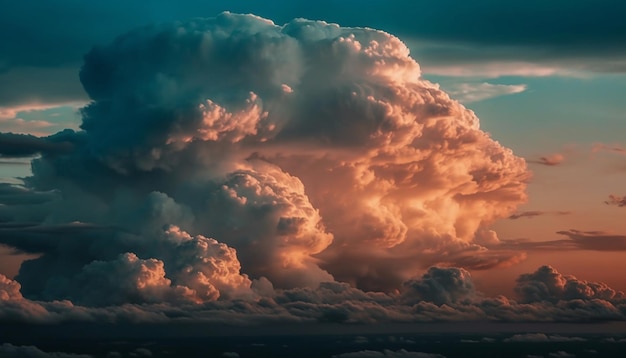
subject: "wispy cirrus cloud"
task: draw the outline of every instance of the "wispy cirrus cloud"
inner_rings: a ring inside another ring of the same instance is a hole
[[[529,211],[524,211],[515,213],[508,217],[509,219],[514,220],[522,218],[527,218],[529,219],[545,215],[569,215],[573,213],[570,211],[545,211],[531,210]]]
[[[585,250],[608,251],[622,251],[626,250],[626,235],[622,235],[601,231],[583,231],[571,229],[572,230],[558,231],[557,234],[566,236],[581,249]]]
[[[523,239],[503,240],[500,244],[502,248],[525,250],[580,250],[603,251],[626,251],[626,235],[622,235],[603,231],[584,231],[572,229],[555,232],[556,234],[561,235],[567,239],[538,241]]]
[[[78,129],[78,112],[80,107],[84,106],[87,102],[67,102],[65,103],[32,103],[6,107],[0,107],[0,132],[18,134],[29,134],[39,136],[44,136],[52,134],[69,127],[69,128]]]
[[[594,143],[592,147],[592,153],[605,152],[614,153],[622,155],[626,155],[626,148],[619,144]]]
[[[524,92],[527,88],[527,86],[523,84],[513,85],[497,84],[493,84],[485,82],[480,83],[463,83],[450,86],[446,88],[452,97],[463,103],[469,103],[481,101],[501,96],[515,94]]]

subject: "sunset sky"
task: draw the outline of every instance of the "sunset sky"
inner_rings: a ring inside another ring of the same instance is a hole
[[[324,0],[310,3],[273,1],[95,1],[15,1],[0,5],[0,300],[0,321],[13,322],[168,321],[187,315],[201,322],[274,322],[325,321],[330,306],[347,322],[420,322],[432,320],[543,321],[625,320],[626,224],[626,100],[626,6],[620,1],[380,1]],[[231,319],[228,314],[239,300],[247,304]]]

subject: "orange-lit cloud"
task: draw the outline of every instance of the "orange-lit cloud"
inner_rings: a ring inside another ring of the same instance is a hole
[[[315,289],[326,283],[329,291],[337,287],[394,292],[431,265],[486,269],[514,264],[525,258],[523,252],[486,248],[499,240],[489,226],[497,219],[509,217],[526,198],[527,164],[480,129],[477,116],[434,84],[422,79],[420,69],[401,40],[385,32],[298,19],[281,26],[256,16],[225,13],[216,18],[138,29],[88,53],[79,77],[92,101],[82,109],[81,131],[65,131],[49,137],[21,137],[1,150],[33,154],[41,153],[23,187],[4,188],[13,196],[13,204],[0,208],[2,243],[42,256],[24,263],[17,277],[25,298],[36,300],[67,300],[89,306],[164,302],[203,303],[253,297],[278,289]],[[420,289],[421,295],[434,296],[438,293]],[[61,143],[68,144],[64,150],[51,150]]]

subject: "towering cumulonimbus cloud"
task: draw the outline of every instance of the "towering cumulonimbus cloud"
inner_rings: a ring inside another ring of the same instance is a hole
[[[2,243],[42,256],[24,263],[17,278],[25,296],[40,299],[66,299],[96,306],[118,304],[130,297],[133,302],[201,302],[259,294],[258,286],[282,288],[315,287],[324,281],[343,281],[363,289],[392,291],[433,264],[460,265],[469,268],[485,268],[519,262],[521,253],[489,250],[481,245],[499,240],[488,227],[495,219],[507,217],[524,201],[528,175],[525,162],[480,130],[478,117],[431,83],[420,78],[419,65],[410,57],[408,48],[395,36],[379,31],[298,19],[282,26],[255,16],[224,13],[214,18],[145,27],[128,33],[88,53],[79,77],[92,100],[82,111],[81,132],[66,131],[38,141],[36,151],[43,155],[32,162],[33,176],[25,180],[28,195],[48,198],[28,207],[14,203],[0,209],[4,222]],[[440,297],[426,279],[417,286],[419,295]],[[69,142],[62,150],[45,151],[47,140]],[[113,293],[105,296],[95,294],[94,281]],[[462,295],[471,294],[472,286],[464,287]],[[454,293],[441,301],[457,301]]]

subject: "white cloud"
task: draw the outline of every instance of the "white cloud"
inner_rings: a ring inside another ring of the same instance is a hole
[[[471,103],[505,95],[517,94],[526,91],[527,86],[523,84],[515,85],[493,84],[485,82],[481,83],[463,83],[452,85],[447,88],[449,95],[463,103]]]

